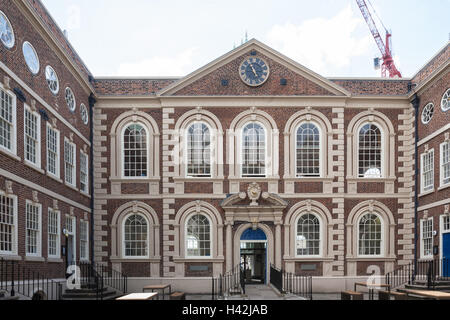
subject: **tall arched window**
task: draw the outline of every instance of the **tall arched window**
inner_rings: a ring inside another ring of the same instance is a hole
[[[187,147],[187,175],[193,177],[211,177],[211,142],[210,129],[203,123],[195,123],[188,128]]]
[[[296,245],[297,255],[300,256],[319,256],[321,253],[321,240],[320,221],[316,215],[312,214],[303,214],[299,219],[297,223]]]
[[[359,132],[359,143],[358,152],[359,162],[358,166],[359,170],[359,177],[364,178],[382,178],[382,136],[380,128],[374,124],[366,124],[362,126]]]
[[[296,171],[297,177],[320,177],[320,132],[318,128],[315,124],[311,123],[304,123],[297,129],[296,146]]]
[[[243,128],[242,149],[242,177],[261,177],[266,175],[266,135],[265,130],[260,124],[256,123],[249,123]]]
[[[208,219],[205,215],[199,214],[195,214],[187,221],[186,230],[186,256],[191,257],[211,257],[211,232],[210,223]]]
[[[147,132],[143,125],[136,123],[138,124],[132,124],[125,128],[123,135],[123,154],[124,158],[123,165],[123,175],[128,178],[133,177],[147,177],[148,173],[148,159],[147,136]]]
[[[373,213],[367,213],[361,217],[358,227],[358,231],[359,253],[360,256],[378,256],[382,255],[382,224],[381,220],[379,216]]]
[[[143,258],[148,257],[148,224],[146,219],[141,215],[137,214],[133,214],[128,217],[124,222],[124,238],[124,256],[128,258],[132,257]]]

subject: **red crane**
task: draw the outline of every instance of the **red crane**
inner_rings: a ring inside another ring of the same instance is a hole
[[[392,57],[391,47],[391,39],[392,35],[385,27],[386,35],[386,44],[384,43],[375,23],[370,12],[365,0],[356,0],[357,3],[364,17],[375,40],[379,48],[382,55],[383,62],[382,67],[382,77],[387,79],[387,72],[389,72],[389,78],[402,78],[401,74],[396,67],[394,61]]]

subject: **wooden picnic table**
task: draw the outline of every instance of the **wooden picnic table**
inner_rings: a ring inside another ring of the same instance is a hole
[[[128,301],[132,301],[132,300],[136,301],[140,301],[153,300],[159,294],[156,292],[153,292],[149,293],[135,293],[129,294],[125,296],[118,298],[115,300]]]
[[[390,285],[388,284],[371,284],[364,282],[356,282],[354,285],[354,289],[355,293],[357,290],[357,286],[360,286],[365,287],[369,289],[369,300],[374,300],[374,293],[377,288],[387,288],[389,292],[390,290]]]
[[[398,289],[399,292],[402,292],[407,294],[407,296],[411,295],[418,296],[425,298],[429,298],[435,300],[450,300],[450,293],[443,292],[439,291],[423,290],[403,289]]]
[[[169,291],[169,296],[168,294],[169,298],[172,292],[170,284],[158,284],[156,285],[150,285],[144,286],[143,291],[144,292],[151,290],[151,292],[154,292],[156,290],[162,290],[162,295],[164,301],[165,295],[165,291],[168,287]],[[158,298],[159,300],[159,295]]]

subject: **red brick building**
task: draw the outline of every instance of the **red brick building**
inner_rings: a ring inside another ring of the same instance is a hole
[[[225,273],[244,261],[248,267],[248,280],[268,282],[270,264],[297,274],[313,275],[315,291],[338,291],[346,286],[346,281],[366,277],[373,268],[383,275],[418,258],[444,257],[449,247],[449,122],[449,47],[448,43],[413,79],[325,78],[259,42],[252,40],[181,79],[94,78],[39,1],[0,0],[0,19],[7,21],[11,31],[0,47],[0,73],[3,111],[0,126],[0,197],[3,207],[0,229],[0,258],[16,260],[58,277],[65,265],[59,249],[66,241],[61,231],[70,229],[68,249],[73,260],[85,259],[105,264],[129,276],[129,287],[137,290],[145,284],[166,281],[187,292],[209,292],[212,277]],[[419,184],[416,203],[416,154],[419,158],[417,177]]]

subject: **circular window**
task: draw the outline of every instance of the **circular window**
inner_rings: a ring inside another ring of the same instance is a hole
[[[15,39],[13,30],[10,22],[6,16],[1,10],[0,13],[0,38],[2,43],[9,49],[13,47],[15,43]]]
[[[47,66],[45,72],[46,78],[49,88],[52,93],[56,95],[59,91],[59,81],[56,73],[52,67],[51,66]]]
[[[433,118],[434,112],[434,107],[433,103],[428,103],[424,108],[422,114],[422,123],[424,124],[428,124],[431,120]]]
[[[81,117],[84,124],[87,125],[89,121],[89,117],[87,109],[85,105],[83,104],[81,104],[80,109]]]
[[[75,97],[72,91],[68,86],[65,90],[65,97],[66,103],[68,107],[71,112],[74,112],[76,108],[76,102]]]
[[[26,41],[26,42],[23,43],[23,54],[27,65],[30,71],[35,75],[38,73],[40,68],[39,59],[36,52],[34,48],[30,43]]]
[[[442,98],[441,103],[441,109],[445,112],[449,110],[450,110],[450,87],[445,93]]]

